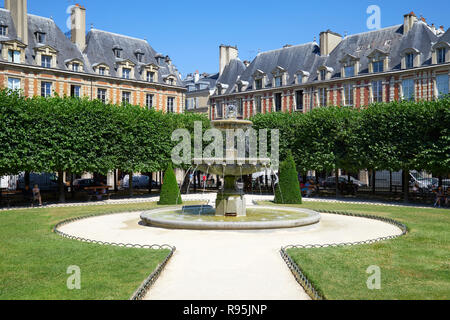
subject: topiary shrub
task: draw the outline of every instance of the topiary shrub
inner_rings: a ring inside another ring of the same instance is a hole
[[[302,204],[302,198],[298,179],[298,175],[293,157],[291,152],[289,150],[286,160],[282,161],[280,167],[279,182],[275,189],[275,203],[280,204]]]
[[[182,204],[181,194],[180,193],[173,168],[170,162],[164,174],[163,184],[161,189],[159,205],[178,205]]]

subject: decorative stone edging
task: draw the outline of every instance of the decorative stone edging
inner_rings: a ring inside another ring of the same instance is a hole
[[[380,237],[375,239],[346,243],[337,243],[317,245],[291,245],[281,248],[280,252],[281,256],[291,271],[297,281],[304,289],[307,294],[314,300],[326,300],[314,286],[297,263],[291,258],[287,252],[288,249],[304,249],[315,248],[338,247],[377,243],[381,241],[390,240],[398,238],[407,234],[408,230],[406,225],[393,219],[381,217],[373,215],[368,215],[346,212],[322,210],[316,210],[321,213],[333,214],[357,217],[372,219],[388,223],[397,227],[403,232],[399,235]]]
[[[125,243],[112,243],[110,242],[93,240],[80,237],[73,236],[65,233],[59,230],[60,227],[67,224],[78,221],[94,217],[117,214],[123,214],[123,211],[118,213],[105,213],[90,215],[68,219],[58,223],[54,227],[52,231],[62,237],[73,240],[101,245],[107,245],[119,247],[144,249],[155,250],[166,249],[170,250],[169,254],[166,257],[163,262],[159,264],[157,268],[149,275],[132,295],[129,300],[142,300],[151,287],[156,281],[172,256],[176,250],[176,247],[165,244],[163,245],[145,245]],[[143,210],[137,210],[135,211],[128,211],[131,212],[138,212]]]

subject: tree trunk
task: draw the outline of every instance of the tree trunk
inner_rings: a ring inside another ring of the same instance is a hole
[[[389,178],[390,184],[389,189],[391,194],[393,191],[392,176],[392,171],[390,171],[389,174]]]
[[[25,172],[24,177],[24,187],[28,186],[29,189],[31,189],[30,182],[30,172],[26,171],[28,172]]]
[[[375,196],[376,190],[376,170],[372,170],[372,192]]]
[[[65,198],[65,193],[64,176],[64,172],[62,171],[58,171],[58,178],[59,196],[59,202],[61,203],[65,203],[66,199]]]
[[[336,197],[337,199],[340,195],[339,186],[339,169],[337,168],[335,168],[335,176],[336,192]]]
[[[149,190],[149,194],[152,194],[152,180],[153,174],[151,173],[148,174],[149,178],[149,184],[148,188]]]
[[[117,171],[118,170],[114,169],[114,191],[116,192],[118,191],[117,178]]]
[[[129,196],[132,197],[133,195],[133,172],[130,172],[129,175]]]
[[[404,203],[408,203],[409,201],[408,197],[409,195],[409,170],[405,169],[404,168],[402,172],[403,180],[403,185],[404,199]]]

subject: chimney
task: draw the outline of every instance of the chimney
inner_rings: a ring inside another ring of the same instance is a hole
[[[413,11],[411,13],[404,15],[404,29],[403,34],[406,35],[413,27],[415,22],[419,21]]]
[[[220,45],[220,69],[219,74],[221,75],[226,66],[232,60],[238,58],[238,48],[236,47],[225,45]]]
[[[445,32],[445,30],[444,26],[440,26],[440,30],[444,32]]]
[[[339,44],[342,40],[342,36],[341,35],[331,31],[332,30],[328,30],[320,33],[320,48],[321,56],[328,56]]]
[[[71,18],[71,39],[73,43],[77,44],[80,50],[84,51],[86,44],[86,9],[82,6],[78,4],[72,7]]]
[[[246,68],[251,64],[249,60],[247,60],[243,61],[244,64]]]
[[[194,75],[194,82],[197,83],[200,79],[199,71],[197,70]]]
[[[27,4],[27,0],[5,0],[5,9],[9,10],[11,14],[14,24],[16,28],[18,38],[25,44],[28,45],[28,25]]]

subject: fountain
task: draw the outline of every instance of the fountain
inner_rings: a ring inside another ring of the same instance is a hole
[[[141,219],[144,224],[156,227],[184,229],[210,229],[225,230],[291,228],[315,224],[320,221],[320,215],[315,211],[291,207],[269,206],[255,206],[247,209],[245,195],[242,188],[236,188],[237,181],[240,177],[262,171],[270,165],[271,160],[267,158],[250,157],[239,155],[233,136],[233,143],[226,144],[223,158],[197,158],[193,160],[197,165],[196,169],[203,172],[222,176],[224,181],[223,188],[217,193],[216,198],[215,208],[209,205],[187,206],[180,206],[151,210],[141,214]],[[254,124],[250,121],[237,119],[237,111],[235,106],[229,105],[226,109],[226,116],[224,120],[211,121],[213,128],[219,129],[224,135],[228,129],[239,130],[247,130]],[[246,147],[246,155],[249,150],[249,142],[246,138]]]

